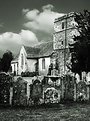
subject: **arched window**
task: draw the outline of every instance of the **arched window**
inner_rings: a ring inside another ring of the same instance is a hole
[[[45,69],[45,58],[43,58],[42,61],[42,69]]]

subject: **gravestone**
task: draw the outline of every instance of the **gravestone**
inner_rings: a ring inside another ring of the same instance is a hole
[[[24,106],[28,105],[27,104],[27,82],[23,80],[24,79],[20,77],[16,79],[18,80],[15,82],[14,81],[13,88],[13,105]]]
[[[62,77],[64,88],[64,95],[63,100],[66,101],[74,101],[74,88],[75,80],[73,76],[69,75],[65,75]]]
[[[4,72],[1,72],[0,75],[0,105],[6,105],[4,104],[9,105],[10,101],[10,88],[12,85],[12,77],[8,74]]]
[[[30,85],[30,98],[33,102],[33,103],[37,105],[38,104],[40,103],[40,99],[42,99],[42,97],[43,89],[41,84],[39,80],[37,79],[32,82],[34,83]]]
[[[47,103],[58,103],[58,97],[59,93],[58,95],[58,90],[57,90],[53,87],[49,88],[48,87],[44,93],[44,102]]]
[[[84,81],[80,81],[77,85],[77,101],[83,101],[87,100],[87,86],[85,82]]]

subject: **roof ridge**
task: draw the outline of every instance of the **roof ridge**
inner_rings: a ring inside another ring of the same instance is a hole
[[[53,41],[49,41],[47,42],[43,42],[38,44],[33,47],[38,48],[40,47],[37,47],[44,44],[51,43],[52,42],[53,44]]]
[[[33,46],[25,46],[24,44],[24,47],[32,48],[39,49],[39,47]]]

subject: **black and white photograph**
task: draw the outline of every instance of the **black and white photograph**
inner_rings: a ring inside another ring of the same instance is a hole
[[[90,121],[90,1],[88,0],[26,0],[0,0],[0,121]]]

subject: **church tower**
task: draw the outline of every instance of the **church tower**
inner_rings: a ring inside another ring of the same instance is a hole
[[[61,75],[66,73],[68,68],[67,69],[66,63],[67,65],[67,60],[68,60],[70,56],[69,49],[69,43],[73,43],[73,38],[75,34],[76,36],[77,32],[76,23],[74,19],[74,15],[76,14],[72,13],[68,13],[70,14],[65,14],[65,15],[59,18],[55,19],[54,24],[54,29],[53,40],[53,44],[54,52],[55,50],[58,54],[59,70],[59,74]]]

